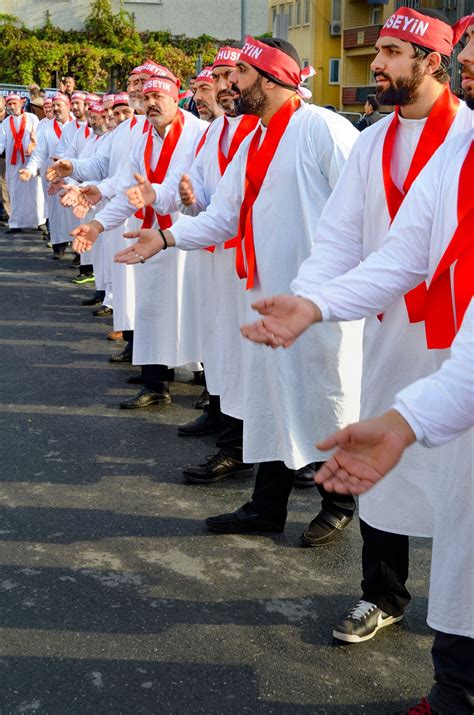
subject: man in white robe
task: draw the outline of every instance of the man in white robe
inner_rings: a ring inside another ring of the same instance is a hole
[[[53,98],[52,106],[54,118],[47,123],[38,140],[37,146],[25,168],[20,171],[20,179],[25,182],[31,181],[39,172],[42,166],[48,164],[50,158],[54,156],[64,128],[70,120],[70,107],[69,98],[65,95],[58,93]],[[63,257],[69,241],[69,233],[77,223],[72,213],[60,205],[58,193],[48,193],[47,198],[49,222],[49,228],[53,250],[52,258],[59,259]]]
[[[469,350],[462,362],[468,365],[460,373],[451,366],[442,369],[449,380],[449,388],[444,387],[442,399],[449,404],[445,416],[439,416],[436,393],[441,387],[434,377],[397,394],[391,403],[404,418],[410,420],[417,438],[425,436],[431,447],[453,440],[444,447],[434,447],[445,477],[424,486],[433,506],[433,545],[428,614],[428,623],[436,632],[433,653],[436,683],[426,701],[408,712],[445,715],[471,715],[474,707],[474,583],[473,518],[474,503],[473,476],[474,434],[472,428],[464,432],[472,422],[472,329],[472,312],[465,314],[473,295],[474,254],[472,240],[474,213],[474,128],[445,143],[435,154],[415,182],[394,221],[384,245],[355,269],[320,286],[300,284],[298,299],[290,298],[283,310],[283,295],[280,304],[281,318],[271,317],[243,329],[245,336],[277,347],[291,345],[308,326],[321,320],[355,319],[384,312],[399,297],[428,278],[424,310],[426,342],[434,357],[436,370],[450,357],[449,346],[462,323],[461,351]],[[370,467],[368,475],[372,479],[374,468],[383,473],[383,463],[405,445],[403,433],[392,434],[390,441],[374,451],[378,436],[370,435],[370,444],[357,445],[360,434],[351,439],[351,427],[344,433],[319,444],[321,448],[332,448],[337,443],[342,447],[322,470],[319,478],[323,483],[345,479],[354,462],[352,451],[357,449],[356,457]],[[462,85],[469,108],[474,111],[474,14],[467,19],[468,43],[458,56],[462,66]],[[386,482],[397,482],[398,474],[393,470]],[[446,417],[453,414],[451,426],[446,426]],[[422,483],[424,474],[420,471],[418,477]],[[456,384],[455,372],[462,381]]]
[[[183,217],[163,235],[143,231],[139,242],[118,258],[133,264],[162,250],[165,241],[187,251],[223,243],[240,233],[236,242],[239,274],[247,279],[236,297],[241,323],[249,317],[253,300],[267,291],[270,286],[288,286],[311,249],[311,235],[358,133],[345,119],[324,109],[302,103],[299,94],[302,79],[299,59],[293,47],[285,41],[274,39],[260,42],[249,37],[231,79],[241,92],[239,107],[244,113],[258,114],[262,120],[255,132],[246,138],[220,181],[207,209],[195,217]],[[258,531],[277,532],[284,528],[287,513],[267,497],[269,482],[275,482],[284,493],[291,489],[294,471],[326,456],[314,447],[314,434],[329,424],[340,424],[348,413],[358,413],[360,375],[357,369],[360,344],[357,326],[347,326],[352,339],[339,326],[333,325],[317,342],[318,350],[314,351],[315,337],[312,333],[292,352],[276,354],[243,342],[242,372],[237,378],[241,394],[244,463],[260,463],[253,500],[234,512],[207,519],[207,526],[216,531],[237,533]],[[261,185],[253,203],[244,187]],[[254,177],[249,171],[266,167],[268,174]],[[353,351],[349,358],[343,346]],[[252,203],[251,218],[246,209]]]
[[[36,131],[38,124],[38,118],[32,113],[22,112],[22,104],[20,96],[15,94],[10,94],[5,100],[10,113],[9,117],[5,118],[1,125],[0,132],[0,154],[5,150],[6,170],[6,178],[10,199],[10,213],[7,233],[14,233],[21,232],[25,228],[35,228],[45,223],[44,212],[44,199],[42,187],[39,178],[35,176],[30,185],[26,186],[21,180],[21,171],[25,168],[30,156],[36,147]]]
[[[301,294],[352,268],[382,245],[394,214],[390,199],[407,190],[407,174],[414,178],[412,169],[422,148],[425,162],[446,136],[450,137],[472,126],[473,115],[466,105],[450,95],[446,72],[453,43],[453,29],[428,11],[417,12],[401,7],[394,16],[432,23],[431,38],[424,36],[423,43],[431,43],[422,57],[414,58],[416,44],[403,39],[392,27],[383,30],[377,43],[378,53],[372,64],[378,86],[377,93],[384,103],[401,105],[399,116],[389,115],[362,133],[324,212],[315,234],[311,258],[303,264],[292,286],[293,293]],[[409,536],[432,536],[434,514],[430,495],[431,483],[445,478],[444,469],[436,453],[428,454],[418,445],[396,469],[397,479],[385,482],[359,500],[360,526],[363,538],[362,569],[362,608],[359,603],[334,629],[334,637],[347,642],[358,643],[373,637],[380,628],[400,620],[410,599],[406,584],[409,566]],[[361,417],[369,417],[389,408],[397,392],[408,384],[436,369],[436,354],[426,349],[423,324],[411,322],[405,299],[400,298],[381,317],[373,316],[366,320],[364,335],[364,363],[362,385]],[[319,543],[320,527],[318,514],[303,535],[303,541]],[[394,127],[397,126],[391,161],[385,161]]]
[[[118,179],[122,182],[121,190],[91,223],[80,226],[73,234],[76,238],[74,244],[79,251],[88,250],[102,232],[118,227],[136,211],[127,199],[124,190],[134,182],[134,174],[148,176],[165,170],[165,174],[161,179],[159,212],[152,211],[142,214],[142,223],[171,222],[177,218],[176,195],[180,176],[190,167],[200,135],[208,125],[188,113],[179,110],[177,105],[178,85],[167,77],[151,78],[144,86],[145,105],[149,127],[133,147],[128,163]],[[135,409],[158,403],[169,404],[168,368],[199,360],[197,352],[199,345],[193,318],[196,307],[187,276],[186,253],[171,252],[166,257],[161,257],[149,264],[136,285],[136,307],[133,348],[133,363],[143,366],[143,389],[134,397],[119,404],[123,409]]]

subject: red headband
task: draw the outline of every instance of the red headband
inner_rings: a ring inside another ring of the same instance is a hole
[[[88,95],[86,92],[78,91],[74,91],[72,95],[71,96],[71,101],[76,100],[86,101]]]
[[[7,104],[10,101],[22,101],[22,98],[17,94],[11,94],[7,96],[5,101],[6,101]]]
[[[200,83],[204,83],[213,84],[212,71],[212,66],[205,66],[197,76],[195,80],[195,84]]]
[[[380,33],[380,37],[389,36],[422,46],[446,56],[450,56],[456,43],[461,39],[469,24],[470,16],[462,18],[453,26],[435,18],[424,15],[408,7],[401,7],[393,14],[386,21]]]
[[[53,102],[57,101],[61,101],[65,103],[68,106],[70,106],[70,100],[68,96],[60,92],[57,92],[57,93],[53,95],[52,100]]]
[[[114,97],[115,95],[111,93],[106,93],[108,94],[104,94],[102,98],[102,102],[112,102],[114,101]]]
[[[51,97],[47,97],[44,99],[43,106],[47,105],[52,104],[52,100]]]
[[[248,35],[247,35],[238,61],[244,62],[270,75],[284,84],[294,88],[300,96],[307,98],[311,97],[311,92],[304,87],[300,87],[301,83],[305,81],[311,76],[315,75],[315,71],[310,65],[302,71],[296,61],[284,52],[276,48],[263,43]]]
[[[93,101],[89,103],[89,113],[93,112],[96,113],[101,114],[104,112],[104,108],[102,103],[100,102]]]
[[[235,67],[236,63],[239,58],[241,54],[241,50],[237,48],[233,48],[228,46],[223,46],[225,47],[221,47],[214,60],[212,67],[222,66]]]
[[[146,74],[150,76],[157,77],[165,77],[170,80],[176,84],[179,89],[180,85],[180,81],[169,69],[164,66],[157,64],[151,60],[147,60],[145,63],[133,69],[130,73],[131,75],[136,74]]]
[[[129,105],[129,98],[128,93],[124,92],[114,95],[113,108],[120,105]]]
[[[164,94],[172,98],[177,101],[179,95],[178,88],[173,82],[163,78],[153,78],[146,81],[143,86],[143,93],[145,94],[153,92]]]
[[[100,102],[102,101],[100,96],[96,94],[90,93],[88,94],[87,95],[86,100],[88,103],[95,102]]]

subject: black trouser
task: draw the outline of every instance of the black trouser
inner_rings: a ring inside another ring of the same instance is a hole
[[[60,242],[62,243],[57,243],[52,245],[52,249],[54,253],[57,253],[64,252],[68,245],[68,242]]]
[[[363,541],[362,559],[363,579],[361,586],[364,600],[374,603],[385,612],[393,616],[397,616],[403,613],[411,597],[405,586],[408,577],[409,561],[409,536],[395,534],[379,530],[370,526],[360,519],[360,528]]]
[[[167,365],[157,364],[151,364],[149,365],[144,365],[141,367],[144,386],[151,391],[160,392],[163,388],[163,383],[168,382],[169,373]]]
[[[443,633],[436,631],[432,652],[435,682],[428,697],[431,707],[441,715],[471,715],[474,711],[474,639],[468,637]]]
[[[220,405],[220,397],[216,395],[210,395],[209,402],[205,409],[209,417],[219,425],[219,430],[216,442],[216,447],[226,455],[242,462],[243,441],[243,421],[225,414],[221,412]]]
[[[90,264],[79,265],[79,274],[82,275],[92,275],[93,273],[93,266],[94,265]]]
[[[123,338],[127,343],[126,349],[132,351],[133,349],[133,341],[134,331],[132,330],[126,330],[122,331]]]
[[[262,462],[258,467],[252,501],[253,505],[259,514],[265,514],[280,519],[286,520],[288,500],[292,489],[296,470],[290,469],[281,461]],[[351,516],[355,510],[355,503],[352,495],[341,495],[327,492],[322,486],[318,485],[318,489],[322,497],[322,506],[337,515],[340,513]]]

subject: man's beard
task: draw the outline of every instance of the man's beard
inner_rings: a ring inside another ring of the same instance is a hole
[[[420,63],[415,61],[411,75],[406,77],[401,77],[393,81],[382,72],[377,75],[385,78],[391,82],[390,86],[386,89],[376,88],[376,97],[379,103],[383,105],[395,105],[404,106],[412,104],[418,99],[418,91],[424,76]]]
[[[260,75],[255,81],[254,84],[246,89],[240,90],[240,96],[235,103],[235,107],[237,115],[244,114],[250,114],[262,117],[268,106],[268,100],[262,89],[262,83],[263,79]],[[237,87],[235,91],[239,91]]]
[[[465,97],[465,101],[469,109],[474,110],[474,94],[467,94],[466,92]]]
[[[129,104],[132,109],[136,112],[143,112],[144,107],[143,106],[143,99],[141,98],[129,95]]]

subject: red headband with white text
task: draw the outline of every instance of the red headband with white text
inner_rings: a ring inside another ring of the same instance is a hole
[[[212,66],[208,66],[203,68],[197,76],[195,80],[195,84],[204,83],[213,84],[212,70]]]
[[[149,93],[154,92],[167,95],[177,101],[179,93],[178,88],[174,83],[169,80],[164,78],[156,77],[157,78],[152,78],[146,81],[143,86],[143,91],[144,95]]]
[[[225,46],[220,48],[214,60],[212,67],[224,66],[231,67],[235,67],[236,63],[239,58],[241,53],[241,49]]]
[[[454,26],[435,18],[424,15],[408,7],[401,7],[393,14],[386,21],[380,33],[380,37],[389,36],[422,46],[447,56],[451,55],[454,47],[461,38],[472,21],[473,15],[461,18]]]
[[[315,74],[315,70],[310,65],[302,70],[294,59],[279,49],[265,44],[250,36],[246,36],[244,45],[241,52],[239,60],[252,66],[256,69],[267,73],[284,84],[294,88],[297,93],[304,98],[310,98],[311,92],[305,88],[300,86],[302,83]]]

